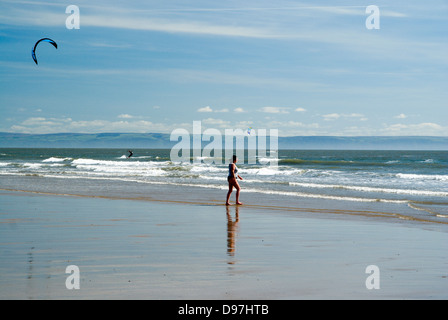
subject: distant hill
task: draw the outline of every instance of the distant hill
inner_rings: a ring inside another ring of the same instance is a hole
[[[298,136],[294,137],[285,137],[279,138],[279,149],[323,149],[330,150],[335,149],[358,150],[448,150],[448,137],[411,136],[366,136],[348,137],[326,136]]]
[[[100,133],[94,134],[72,133],[42,134],[0,133],[0,147],[23,147],[27,148],[31,147],[38,148],[162,148],[171,148],[175,143],[169,141],[170,134],[150,133],[141,134],[139,133]]]
[[[170,142],[170,134],[154,133],[100,133],[94,134],[72,133],[42,134],[0,133],[0,147],[35,148],[131,148],[135,149],[140,148],[172,148],[178,141]],[[337,149],[356,150],[448,150],[448,137],[408,136],[398,136],[390,137],[382,136],[350,137],[328,136],[295,136],[291,137],[278,137],[278,143],[279,149],[320,149],[333,150]],[[203,146],[207,145],[210,142],[203,142]]]

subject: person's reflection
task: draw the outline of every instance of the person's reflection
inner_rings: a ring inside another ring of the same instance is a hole
[[[235,220],[233,220],[230,211],[230,206],[226,206],[227,220],[227,253],[230,257],[234,257],[235,253],[237,231],[238,227],[239,217],[239,206],[234,206],[235,208]],[[233,264],[235,263],[232,259],[227,263],[229,264]]]

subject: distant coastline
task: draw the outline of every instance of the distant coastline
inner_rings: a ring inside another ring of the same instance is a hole
[[[158,133],[95,133],[91,134],[83,133],[28,134],[0,132],[0,148],[120,148],[171,149],[178,141],[170,141],[170,134]],[[278,137],[278,149],[326,150],[444,150],[448,150],[448,137],[426,136],[290,136],[290,137]],[[205,146],[209,142],[203,142]]]

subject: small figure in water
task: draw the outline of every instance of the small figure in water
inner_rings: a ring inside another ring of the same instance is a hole
[[[128,150],[129,154],[128,158],[130,158],[133,154],[134,153],[130,150]]]
[[[237,175],[238,169],[236,165],[237,160],[237,156],[233,154],[233,161],[229,166],[229,174],[227,178],[229,186],[229,189],[227,195],[226,201],[226,205],[231,205],[229,202],[230,196],[233,190],[233,186],[237,190],[236,193],[236,205],[240,205],[244,204],[239,201],[239,196],[241,188],[240,187],[237,180],[237,176],[240,180],[244,180],[238,174]]]

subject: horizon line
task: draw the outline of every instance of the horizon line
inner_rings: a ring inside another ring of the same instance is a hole
[[[412,138],[420,138],[424,137],[429,138],[448,138],[448,136],[424,135],[356,135],[352,136],[348,135],[293,135],[289,136],[277,136],[282,138],[297,137],[329,137],[350,138],[373,137],[378,137],[401,138],[405,137]],[[46,133],[30,133],[14,132],[0,131],[0,134],[7,134],[30,135],[48,135],[71,134],[93,135],[104,134],[119,134],[134,135],[157,134],[162,134],[169,135],[172,133],[154,132],[143,132],[145,133],[139,132],[96,132],[92,133],[82,132],[68,132]]]

